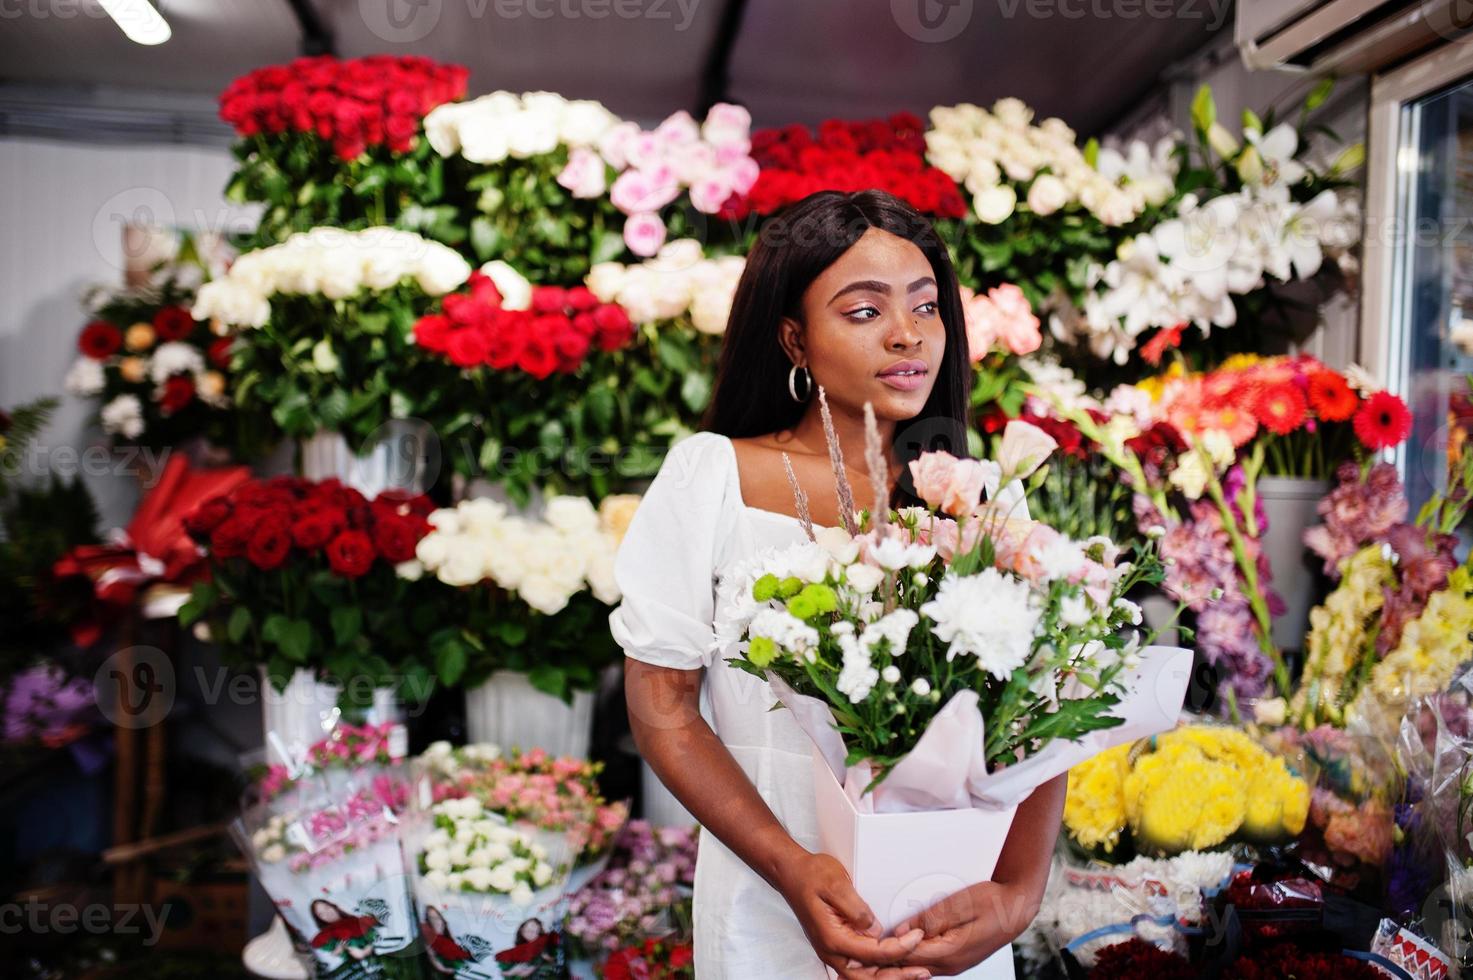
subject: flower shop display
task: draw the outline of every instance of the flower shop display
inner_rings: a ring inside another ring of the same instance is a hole
[[[1305,763],[1270,751],[1239,729],[1195,723],[1156,736],[1147,743],[1115,746],[1071,768],[1063,821],[1068,841],[1092,856],[1111,859],[1136,854],[1165,857],[1220,848],[1234,842],[1281,843],[1294,839],[1304,828],[1310,808],[1312,774],[1305,771]]]
[[[1211,89],[1203,85],[1192,104],[1194,142],[1183,142],[1175,153],[1180,166],[1158,219],[1117,245],[1114,257],[1090,263],[1085,273],[1086,291],[1081,301],[1063,306],[1050,323],[1058,336],[1085,345],[1093,356],[1125,365],[1140,344],[1154,345],[1158,363],[1161,349],[1182,345],[1200,347],[1185,330],[1192,327],[1227,351],[1262,350],[1264,341],[1258,328],[1278,313],[1276,293],[1286,283],[1307,283],[1341,266],[1353,268],[1352,248],[1359,239],[1359,208],[1344,176],[1364,159],[1364,147],[1356,143],[1324,169],[1311,164],[1299,126],[1244,110],[1241,140],[1218,121]],[[1326,80],[1310,92],[1303,107],[1305,116],[1327,100],[1333,82]]]
[[[874,508],[860,514],[838,458],[834,467],[845,527],[816,529],[804,520],[810,541],[760,555],[722,582],[717,601],[728,607],[740,654],[728,663],[764,679],[813,741],[820,840],[849,870],[858,890],[889,929],[899,921],[893,900],[916,876],[934,868],[967,883],[989,879],[1017,804],[1043,782],[1105,748],[1171,727],[1185,692],[1187,652],[1143,647],[1138,610],[1123,593],[1159,572],[1149,548],[1125,563],[1107,539],[1075,544],[1044,525],[1010,514],[1019,486],[1054,450],[1054,441],[1034,427],[1014,421],[1004,435],[996,461],[958,460],[944,453],[923,453],[911,470],[925,507],[894,513],[888,507],[883,449],[871,423],[866,457],[874,482]],[[989,844],[971,850],[964,865],[957,862],[959,835]],[[978,968],[982,976],[1012,966],[1007,951]],[[906,813],[904,832],[893,818]],[[809,513],[800,493],[797,511]]]
[[[618,661],[618,649],[603,621],[620,596],[612,574],[613,556],[639,498],[623,495],[605,498],[597,510],[586,498],[559,496],[549,498],[539,518],[515,516],[502,503],[481,497],[430,514],[431,531],[415,546],[416,564],[403,567],[400,575],[419,576],[454,591],[446,624],[430,638],[430,647],[444,682],[465,684],[471,739],[530,748],[540,746],[569,755],[586,755],[592,722],[592,696],[602,671]]]
[[[610,865],[571,896],[563,929],[574,957],[602,965],[605,976],[613,976],[634,957],[649,961],[647,943],[663,941],[689,945],[691,933],[691,904],[698,833],[696,827],[654,827],[644,820],[630,821],[616,839]]]
[[[1303,672],[1287,710],[1306,730],[1323,721],[1341,725],[1356,717],[1373,721],[1388,713],[1394,725],[1414,699],[1446,688],[1459,664],[1469,658],[1469,636],[1473,631],[1473,564],[1456,560],[1456,530],[1473,504],[1473,459],[1468,459],[1447,489],[1433,497],[1413,522],[1407,522],[1408,505],[1394,468],[1385,463],[1367,467],[1348,462],[1341,467],[1338,487],[1318,506],[1326,523],[1305,533],[1306,544],[1325,561],[1326,570],[1339,582],[1322,605],[1313,609]]]
[[[177,264],[139,286],[125,289],[96,288],[88,292],[85,302],[90,318],[78,337],[79,356],[69,369],[63,383],[68,394],[97,401],[96,420],[114,445],[134,445],[159,450],[197,441],[226,450],[237,449],[245,438],[232,411],[229,392],[230,338],[216,335],[207,324],[195,320],[189,311],[194,295],[191,271]]]
[[[288,437],[303,439],[325,430],[364,440],[390,420],[417,417],[431,420],[455,407],[454,373],[418,353],[411,329],[433,300],[463,285],[472,269],[453,249],[410,232],[381,227],[352,231],[320,226],[291,236],[286,242],[241,255],[225,275],[201,287],[191,309],[195,318],[214,322],[233,339],[231,393],[240,412],[263,414],[267,423]]]
[[[245,244],[260,247],[281,243],[291,235],[322,224],[348,228],[391,224],[407,216],[424,223],[427,216],[417,213],[440,197],[445,178],[442,163],[421,137],[427,115],[437,106],[465,97],[468,69],[416,56],[374,55],[344,61],[331,56],[303,57],[286,64],[260,68],[234,80],[219,96],[220,116],[237,134],[234,152],[239,164],[225,191],[231,200],[265,205],[258,228]]]
[[[339,699],[346,710],[360,710],[372,702],[374,688],[391,687],[409,702],[426,699],[436,678],[436,665],[425,658],[426,639],[441,623],[439,609],[395,568],[414,561],[416,545],[431,529],[427,516],[434,509],[427,498],[389,492],[371,500],[334,480],[311,482],[286,476],[246,482],[228,494],[206,500],[185,519],[185,528],[203,550],[212,578],[198,584],[179,615],[185,626],[204,621],[228,664],[262,665],[278,693],[299,669],[340,688]],[[455,683],[440,670],[441,683]]]
[[[362,731],[334,732],[313,748],[310,759],[291,749],[264,770],[252,788],[241,816],[231,825],[231,833],[280,915],[311,951],[315,976],[341,978],[420,978],[425,972],[401,845],[402,824],[409,802],[409,782],[397,755],[388,749],[377,728]]]
[[[605,962],[603,975],[608,980],[635,980],[640,977],[655,980],[694,980],[693,947],[690,942],[679,943],[661,939],[647,939],[641,944],[616,951]]]

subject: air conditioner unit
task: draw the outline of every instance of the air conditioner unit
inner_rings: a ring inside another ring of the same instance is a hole
[[[1382,70],[1426,48],[1468,32],[1473,26],[1473,0],[1259,0],[1236,0],[1235,40],[1247,68],[1347,74]]]

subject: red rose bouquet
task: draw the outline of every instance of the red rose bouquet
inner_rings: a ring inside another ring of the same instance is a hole
[[[427,498],[387,491],[371,501],[335,480],[316,482],[279,477],[245,483],[228,495],[206,500],[185,519],[185,528],[206,553],[213,580],[199,583],[179,615],[186,625],[203,620],[229,660],[239,664],[263,664],[280,690],[297,668],[313,670],[326,682],[342,685],[349,707],[371,696],[372,687],[397,686],[412,699],[428,695],[431,675],[419,658],[438,616],[430,604],[412,599],[415,583],[396,575],[395,565],[413,560],[417,543],[431,528],[426,518],[433,508]]]
[[[346,227],[392,223],[408,205],[424,204],[438,195],[441,163],[422,138],[424,117],[436,106],[464,98],[469,69],[416,56],[375,55],[347,61],[328,56],[300,58],[288,64],[260,68],[234,80],[220,95],[220,115],[240,137],[234,151],[241,164],[226,190],[232,200],[262,202],[267,206],[257,233],[257,246],[282,241],[289,233],[324,224]]]

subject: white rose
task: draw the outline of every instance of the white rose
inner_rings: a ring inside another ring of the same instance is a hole
[[[530,576],[517,587],[518,594],[529,606],[545,615],[555,615],[565,608],[574,590],[569,590],[556,580],[543,576]]]
[[[484,892],[492,889],[494,872],[486,867],[473,866],[464,873],[464,879],[474,890]]]
[[[697,294],[691,306],[692,323],[699,332],[710,335],[724,335],[730,316],[733,296],[732,292],[722,292],[715,290],[708,290]]]
[[[607,605],[615,605],[621,600],[621,592],[614,574],[614,563],[615,553],[611,549],[598,552],[590,558],[586,575],[593,595],[601,602]]]
[[[425,867],[429,870],[434,870],[445,872],[451,868],[450,852],[444,848],[435,848],[424,853],[423,862]]]
[[[454,586],[469,586],[477,583],[485,577],[486,567],[485,556],[475,539],[451,539],[447,544],[444,561],[436,568],[437,577],[444,583]]]
[[[1066,204],[1069,199],[1068,190],[1060,179],[1050,174],[1043,174],[1033,181],[1027,196],[1027,201],[1030,209],[1040,216],[1050,215]]]
[[[424,126],[427,138],[432,148],[441,156],[450,156],[460,149],[459,131],[461,118],[470,104],[464,103],[450,103],[436,107],[424,118]]]
[[[511,156],[520,159],[551,153],[558,145],[560,113],[539,112],[529,108],[526,112],[522,113],[509,128],[507,136],[508,149]]]
[[[469,263],[456,251],[438,243],[429,243],[429,249],[419,262],[416,273],[416,279],[422,289],[430,295],[443,295],[463,285],[469,278],[471,271]]]
[[[501,892],[509,892],[517,885],[517,881],[514,870],[507,864],[503,863],[487,872],[488,887]]]
[[[585,279],[585,286],[603,302],[608,303],[616,302],[627,278],[627,269],[623,264],[615,262],[603,262],[593,265]]]
[[[548,525],[568,534],[581,535],[594,533],[598,526],[598,515],[591,502],[585,498],[568,495],[556,495],[547,501],[544,511],[544,519]]]
[[[502,307],[511,310],[525,310],[531,307],[532,286],[529,281],[504,261],[496,260],[483,265],[480,271],[491,279],[502,297]]]
[[[573,147],[593,147],[607,131],[620,121],[601,104],[591,100],[577,100],[568,103],[561,116],[561,137],[563,142]]]
[[[980,221],[989,224],[999,224],[1012,215],[1016,206],[1016,191],[1009,185],[1000,185],[989,187],[976,195],[974,201],[974,209]]]

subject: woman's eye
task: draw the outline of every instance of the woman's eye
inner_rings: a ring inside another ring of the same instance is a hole
[[[853,318],[857,318],[866,321],[870,320],[879,315],[878,310],[871,306],[865,306],[849,312],[847,315]],[[874,316],[861,317],[858,315],[862,313],[869,313]]]
[[[934,301],[930,301],[917,308],[918,312],[924,311],[927,315],[934,314],[937,310],[937,303]]]

